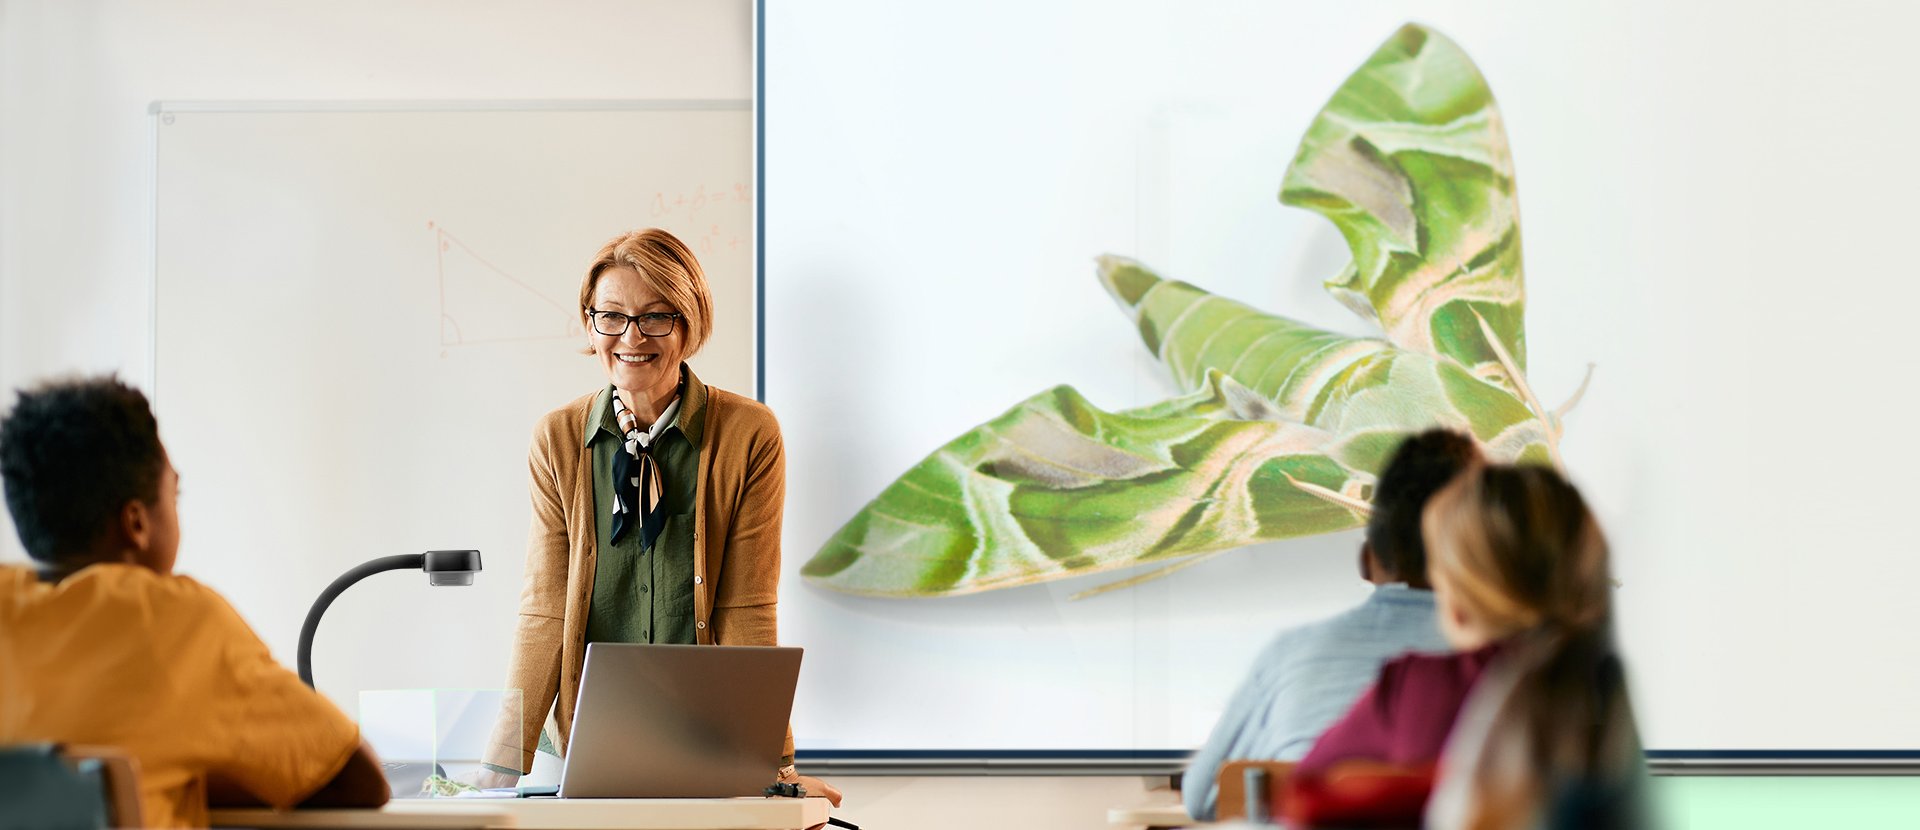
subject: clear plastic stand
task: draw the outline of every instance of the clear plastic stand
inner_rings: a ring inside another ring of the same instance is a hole
[[[500,722],[519,723],[522,706],[521,690],[479,689],[364,690],[358,697],[361,733],[379,756],[394,798],[450,797],[476,791],[472,783],[483,769],[482,762],[495,725]]]

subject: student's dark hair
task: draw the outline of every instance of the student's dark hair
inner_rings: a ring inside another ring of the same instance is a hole
[[[136,499],[149,504],[157,502],[166,459],[153,414],[143,393],[110,376],[51,381],[19,392],[15,406],[0,422],[0,483],[4,484],[5,500],[22,543],[31,557],[49,564],[86,554],[115,524],[125,503]]]
[[[1372,497],[1373,508],[1365,536],[1376,560],[1395,578],[1403,580],[1415,587],[1427,587],[1427,555],[1421,532],[1421,512],[1430,498],[1464,469],[1478,462],[1481,457],[1473,438],[1447,429],[1431,429],[1411,436],[1401,443],[1379,476]]]

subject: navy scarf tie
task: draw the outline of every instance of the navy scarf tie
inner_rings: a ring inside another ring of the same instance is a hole
[[[612,543],[618,544],[631,528],[638,525],[642,550],[650,550],[663,531],[665,518],[663,503],[664,488],[658,463],[653,456],[653,450],[678,427],[669,427],[650,441],[645,431],[639,429],[637,419],[616,393],[613,402],[616,419],[625,436],[621,452],[615,452],[612,474],[614,496]]]

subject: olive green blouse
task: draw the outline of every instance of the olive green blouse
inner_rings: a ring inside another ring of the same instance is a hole
[[[584,440],[592,449],[597,561],[586,629],[586,642],[695,644],[693,515],[701,426],[704,422],[705,389],[696,383],[690,394],[683,376],[681,394],[667,430],[662,432],[654,451],[664,490],[665,526],[650,550],[643,548],[638,531],[629,533],[618,543],[611,542],[614,498],[610,484],[615,454],[623,451],[624,434],[619,430],[612,405],[613,386],[603,389],[591,407]]]

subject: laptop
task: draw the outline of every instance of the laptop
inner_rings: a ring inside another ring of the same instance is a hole
[[[801,648],[591,643],[588,647],[558,794],[562,797],[726,797],[763,795],[781,758],[802,656]]]

